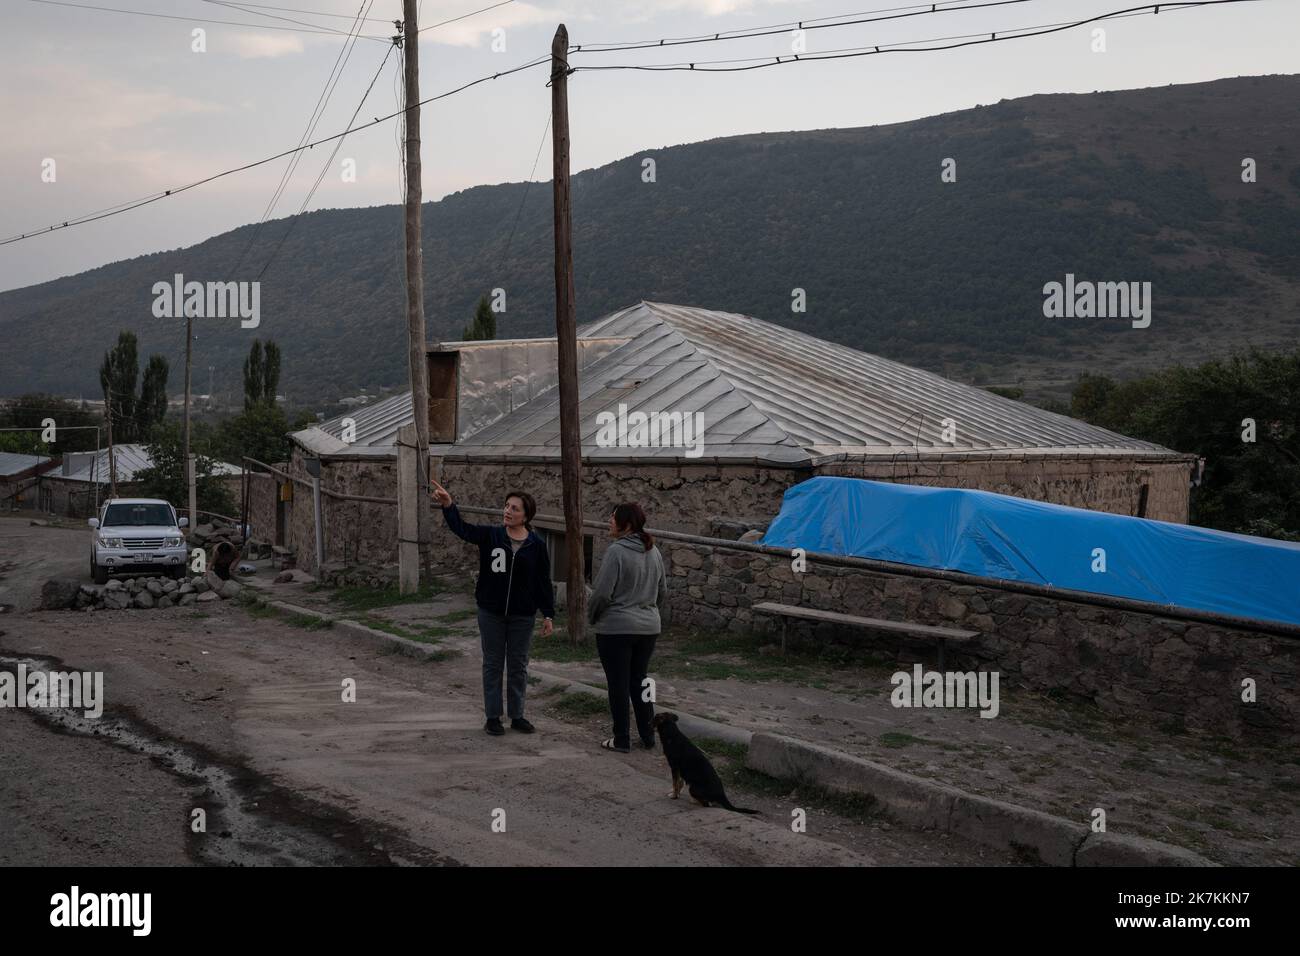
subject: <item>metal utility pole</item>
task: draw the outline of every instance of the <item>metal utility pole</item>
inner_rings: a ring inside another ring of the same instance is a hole
[[[193,460],[190,449],[190,416],[192,360],[192,331],[193,317],[186,316],[186,338],[184,396],[183,455],[185,478],[188,491],[188,514],[191,531],[197,525],[196,485]]]
[[[553,164],[554,253],[560,420],[562,487],[567,559],[566,597],[567,623],[573,645],[585,640],[586,606],[584,563],[584,541],[581,502],[581,447],[580,443],[576,343],[576,299],[572,265],[569,162],[569,129],[567,104],[568,36],[566,26],[560,24],[553,39],[551,63]]]
[[[431,524],[429,493],[429,438],[426,333],[423,303],[421,227],[422,186],[421,181],[417,0],[403,0],[404,22],[402,32],[405,73],[404,108],[406,193],[405,206],[405,229],[408,344],[408,360],[415,430],[417,488],[414,502],[399,501],[399,519],[403,507],[415,506],[418,550],[427,573],[431,569],[428,540]],[[410,581],[411,574],[401,574],[402,582]]]

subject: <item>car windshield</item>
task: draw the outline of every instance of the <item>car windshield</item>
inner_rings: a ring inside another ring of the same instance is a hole
[[[162,503],[154,504],[114,504],[107,507],[102,525],[108,527],[174,526],[174,522],[170,506]]]

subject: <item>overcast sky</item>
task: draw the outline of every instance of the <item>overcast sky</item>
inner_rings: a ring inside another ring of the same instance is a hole
[[[27,0],[2,0],[5,13],[0,45],[0,237],[24,232],[202,178],[296,146],[346,38],[332,32],[311,33],[286,18],[346,32],[362,0],[265,0],[259,6],[209,0],[66,0],[205,21],[138,16]],[[1262,0],[1107,22],[1105,53],[1093,53],[1092,26],[1043,37],[937,53],[884,55],[733,73],[579,72],[569,80],[574,172],[647,149],[742,133],[891,123],[1036,93],[1135,88],[1246,75],[1300,72],[1300,0]],[[421,34],[421,92],[426,97],[548,53],[556,24],[565,21],[574,44],[687,36],[903,6],[906,0],[519,0]],[[24,286],[137,255],[184,246],[260,218],[288,161],[281,160],[102,221],[0,247],[0,290]],[[426,201],[472,186],[528,179],[550,109],[545,67],[496,80],[424,108],[423,183]],[[1022,0],[1000,6],[806,33],[807,53],[1051,24],[1135,6],[1142,0]],[[369,206],[400,200],[395,120],[348,137],[309,208]],[[358,40],[315,132],[318,137],[343,130],[386,52],[401,0],[374,0],[363,32],[377,38]],[[759,39],[630,53],[574,54],[572,65],[696,61],[790,54],[792,37],[783,33]],[[307,152],[272,215],[295,213],[326,160],[326,147]],[[366,120],[398,108],[396,56],[391,57],[360,114]],[[487,6],[493,0],[423,0],[421,24],[431,24]],[[343,182],[343,159],[356,160],[356,182]],[[196,28],[206,29],[206,52],[194,52]],[[549,147],[535,178],[549,180]],[[503,31],[505,51],[493,51],[493,30]],[[53,158],[55,182],[41,180]]]

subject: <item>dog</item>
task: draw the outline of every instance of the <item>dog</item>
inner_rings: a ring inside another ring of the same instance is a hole
[[[761,811],[733,806],[727,797],[722,782],[709,760],[676,725],[678,718],[674,713],[662,712],[655,715],[652,724],[657,732],[672,775],[672,798],[677,799],[683,786],[687,787],[692,798],[704,807],[715,805],[743,814],[756,814]]]

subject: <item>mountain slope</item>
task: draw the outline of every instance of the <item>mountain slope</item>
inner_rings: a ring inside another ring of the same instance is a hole
[[[649,151],[573,177],[574,258],[580,322],[645,299],[746,313],[925,368],[977,381],[1024,381],[1032,395],[1058,389],[1085,367],[1120,374],[1208,357],[1252,344],[1276,348],[1300,337],[1300,76],[1272,76],[1112,93],[1040,95],[892,126],[741,136]],[[276,338],[285,353],[282,389],[299,401],[319,402],[368,386],[401,385],[406,375],[401,209],[391,206],[311,212],[299,218],[261,284],[261,328],[243,331],[233,319],[197,319],[196,391],[205,388],[204,366],[213,365],[217,388],[239,390],[241,363],[253,336]],[[0,395],[36,389],[96,395],[98,361],[121,327],[138,331],[142,355],[161,350],[173,360],[175,391],[183,358],[183,320],[153,318],[151,286],[179,272],[199,282],[254,278],[291,219],[268,223],[238,276],[231,272],[253,227],[242,227],[188,248],[120,261],[86,273],[0,294]],[[550,187],[539,183],[476,187],[424,205],[426,304],[430,337],[459,338],[480,293],[505,288],[508,311],[497,318],[499,337],[545,334],[553,328]],[[1044,319],[1042,286],[1068,274],[1097,281],[1151,281],[1154,303],[1151,328],[1137,330],[1121,319]],[[1241,183],[1244,157],[1257,160],[1258,183]],[[641,182],[642,157],[656,158],[657,182]],[[957,160],[957,182],[940,182],[945,157]],[[807,313],[790,311],[795,288],[806,290]],[[527,196],[513,241],[505,247],[525,192]]]

